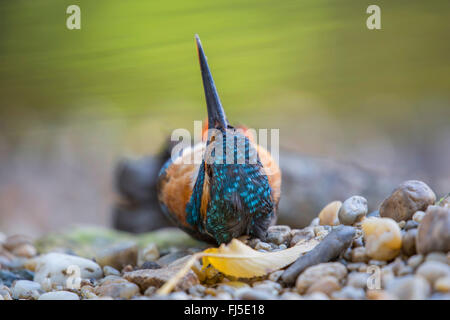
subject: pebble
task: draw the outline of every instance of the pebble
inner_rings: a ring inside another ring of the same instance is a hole
[[[285,300],[303,300],[303,297],[297,293],[293,292],[284,292],[280,297],[280,299]]]
[[[417,228],[419,225],[419,223],[413,220],[408,220],[405,225],[404,227],[405,231]]]
[[[30,238],[26,236],[22,235],[14,235],[7,237],[2,246],[7,250],[12,252],[15,249],[21,246],[26,244],[30,244],[30,246],[32,242]]]
[[[450,264],[449,255],[441,252],[431,252],[426,256],[425,261],[436,261],[441,262],[446,264]]]
[[[416,245],[417,229],[411,229],[407,231],[402,235],[402,253],[409,257],[415,254],[416,254]]]
[[[13,283],[11,289],[12,297],[15,299],[38,299],[41,293],[43,292],[40,284],[36,282],[27,280],[18,280]]]
[[[14,271],[4,270],[0,269],[0,283],[2,283],[5,285],[10,287],[14,281],[19,280],[33,280],[34,274],[34,273],[28,270],[23,269],[21,270],[12,270]]]
[[[123,242],[114,245],[108,248],[101,250],[96,256],[96,262],[102,267],[106,266],[110,266],[116,269],[120,270],[126,266],[129,265],[135,266],[137,263],[138,251],[138,247],[136,243],[132,242]]]
[[[298,242],[303,241],[307,241],[314,238],[315,236],[314,230],[313,227],[304,227],[306,228],[300,230],[296,229],[292,230],[291,232],[291,236],[290,247],[295,246]]]
[[[423,211],[418,211],[416,212],[415,212],[412,218],[412,222],[413,221],[417,223],[420,224],[420,223],[425,215],[425,212]]]
[[[236,297],[237,299],[246,300],[271,300],[275,299],[276,296],[266,291],[263,291],[251,288],[241,288],[243,289],[238,289],[236,292]]]
[[[173,262],[169,266],[158,269],[147,269],[132,271],[125,274],[124,277],[127,280],[136,284],[144,291],[151,286],[160,287],[170,279],[176,275],[181,268],[183,268],[185,263],[189,260],[191,256],[187,256]],[[195,272],[191,270],[177,283],[176,290],[187,290],[190,286],[194,285],[199,284],[199,280]]]
[[[289,226],[281,225],[275,225],[277,226],[272,226],[268,228],[267,233],[266,241],[277,245],[286,244],[286,245],[290,243],[291,239],[291,230]]]
[[[282,288],[280,284],[276,282],[268,280],[264,280],[266,281],[261,281],[253,283],[253,288],[261,291],[265,291],[273,295],[277,295],[281,290]]]
[[[424,300],[429,296],[431,292],[431,288],[428,282],[423,278],[419,276],[407,276],[394,279],[387,284],[386,291],[399,299],[404,300]]]
[[[177,250],[179,251],[172,252],[161,257],[155,262],[162,267],[168,266],[170,264],[176,261],[189,255],[190,255],[189,251],[185,250]]]
[[[420,254],[418,254],[411,256],[407,261],[407,265],[415,269],[416,268],[423,262],[424,258],[424,256]]]
[[[310,267],[301,273],[296,282],[296,286],[298,293],[302,294],[307,291],[309,287],[322,278],[326,276],[330,276],[334,277],[339,281],[343,279],[347,274],[347,268],[343,264],[336,262],[330,262],[328,263],[323,263],[316,265]]]
[[[424,211],[430,205],[434,204],[436,200],[436,196],[429,186],[423,182],[415,180],[410,180],[405,182],[404,182],[397,188],[393,191],[391,195],[382,202],[379,211],[381,217],[391,218],[398,222],[402,220],[406,221],[412,218],[413,214],[418,210]]]
[[[48,286],[49,281],[54,286],[65,286],[67,281],[68,277],[72,277],[79,271],[80,279],[97,279],[101,278],[103,274],[102,270],[98,264],[90,260],[81,257],[58,253],[49,253],[33,259],[30,263],[35,268],[34,281],[39,283],[44,287]]]
[[[347,286],[343,288],[342,289],[342,290],[334,292],[332,296],[333,299],[344,300],[352,299],[353,300],[361,300],[365,298],[365,291],[361,288],[356,288],[351,286]]]
[[[444,293],[450,292],[450,276],[445,276],[440,278],[439,278],[435,281],[434,285],[434,289],[437,291]]]
[[[318,216],[320,225],[329,225],[334,226],[339,225],[339,222],[338,213],[342,205],[342,201],[333,201],[324,207],[321,211]]]
[[[338,215],[339,220],[341,224],[348,225],[352,225],[356,222],[361,220],[364,216],[365,217],[368,211],[367,200],[360,196],[353,196],[344,201],[344,202],[340,208]]]
[[[28,243],[24,243],[14,248],[11,252],[18,257],[31,258],[37,255],[37,251],[35,247],[32,245]]]
[[[430,206],[427,211],[418,228],[418,232],[416,242],[417,251],[422,254],[439,251],[442,252],[446,252],[450,251],[450,208],[446,208],[437,206]]]
[[[354,262],[367,262],[369,259],[366,253],[366,251],[365,247],[356,247],[358,248],[354,248],[351,252],[351,261]]]
[[[366,254],[371,258],[379,260],[390,260],[397,256],[400,252],[402,241],[400,229],[395,221],[389,218],[375,218],[373,217],[365,219],[362,225],[362,228],[364,232],[364,237],[366,245]]]
[[[138,260],[138,264],[141,265],[146,262],[153,262],[159,259],[160,255],[157,245],[153,243],[152,243],[150,244],[149,244],[143,249],[139,252]]]
[[[104,266],[103,268],[103,272],[105,276],[113,275],[116,276],[120,276],[120,272],[116,269],[112,267],[108,266]]]
[[[260,241],[260,242],[257,243],[255,247],[255,250],[272,251],[272,246],[268,243]]]
[[[352,273],[348,274],[347,281],[347,286],[349,286],[357,288],[361,288],[365,289],[367,286],[367,282],[370,276],[370,274],[369,273],[361,272],[350,272]]]
[[[433,286],[436,280],[442,277],[450,276],[450,266],[449,266],[445,263],[440,262],[436,261],[426,261],[417,269],[416,274],[423,277],[425,279]]]
[[[103,282],[102,284],[95,288],[95,294],[99,296],[106,296],[111,297],[115,299],[130,299],[136,295],[140,292],[139,288],[137,285],[119,277],[118,279],[114,278],[108,280]]]
[[[50,292],[42,294],[39,298],[38,300],[79,300],[79,299],[78,295],[72,292],[66,291],[53,291],[55,292]]]
[[[366,295],[367,299],[374,300],[392,300],[396,298],[384,290],[368,290],[366,293]]]
[[[314,283],[310,286],[306,292],[308,294],[310,294],[316,292],[321,292],[329,296],[331,296],[332,293],[341,289],[339,282],[335,277],[331,276],[325,276]]]
[[[4,285],[0,285],[0,300],[12,300],[11,293],[10,289],[8,287]]]

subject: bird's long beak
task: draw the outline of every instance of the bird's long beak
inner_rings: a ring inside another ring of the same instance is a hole
[[[201,42],[199,36],[195,35],[200,66],[205,94],[207,106],[208,116],[208,125],[209,129],[215,128],[219,128],[226,129],[228,124],[218,93],[213,80]]]

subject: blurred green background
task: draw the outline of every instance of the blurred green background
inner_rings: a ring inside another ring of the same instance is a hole
[[[450,1],[360,1],[298,0],[134,1],[104,0],[89,1],[43,0],[36,1],[10,0],[0,3],[0,226],[11,231],[43,232],[71,221],[107,224],[112,193],[111,170],[120,155],[153,153],[158,151],[164,138],[176,127],[193,128],[192,121],[205,119],[206,112],[193,35],[200,35],[228,117],[233,124],[241,123],[254,128],[279,128],[282,148],[411,173],[411,178],[423,178],[442,193],[450,189],[450,64],[449,59]],[[371,3],[381,6],[381,30],[368,30],[366,9]],[[73,3],[81,7],[81,30],[68,30],[66,8]]]

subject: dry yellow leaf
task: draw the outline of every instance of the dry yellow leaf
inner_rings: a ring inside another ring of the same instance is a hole
[[[190,269],[197,259],[203,258],[203,267],[205,268],[210,264],[219,271],[226,275],[244,278],[250,278],[263,275],[280,269],[294,262],[300,255],[313,249],[319,242],[318,240],[311,240],[304,242],[300,242],[296,245],[288,249],[272,252],[260,252],[253,249],[237,239],[233,239],[228,245],[223,244],[218,248],[211,248],[196,254],[188,261],[183,269],[173,278],[158,290],[158,294],[168,294],[174,288],[177,283]]]

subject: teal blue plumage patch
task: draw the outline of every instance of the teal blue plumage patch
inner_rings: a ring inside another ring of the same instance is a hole
[[[251,234],[260,229],[265,230],[274,213],[274,206],[271,194],[271,189],[255,148],[251,144],[247,137],[239,133],[222,135],[223,153],[215,157],[215,148],[210,155],[214,157],[214,162],[205,165],[205,158],[200,168],[191,198],[186,208],[187,222],[195,227],[201,232],[205,232],[210,235],[219,243],[228,242],[233,238],[245,234]],[[208,204],[206,218],[201,220],[200,209],[205,175],[208,175],[210,200]],[[227,151],[232,153],[232,163],[227,163]],[[243,140],[244,146],[239,153],[238,145]],[[227,150],[227,138],[229,146]]]

